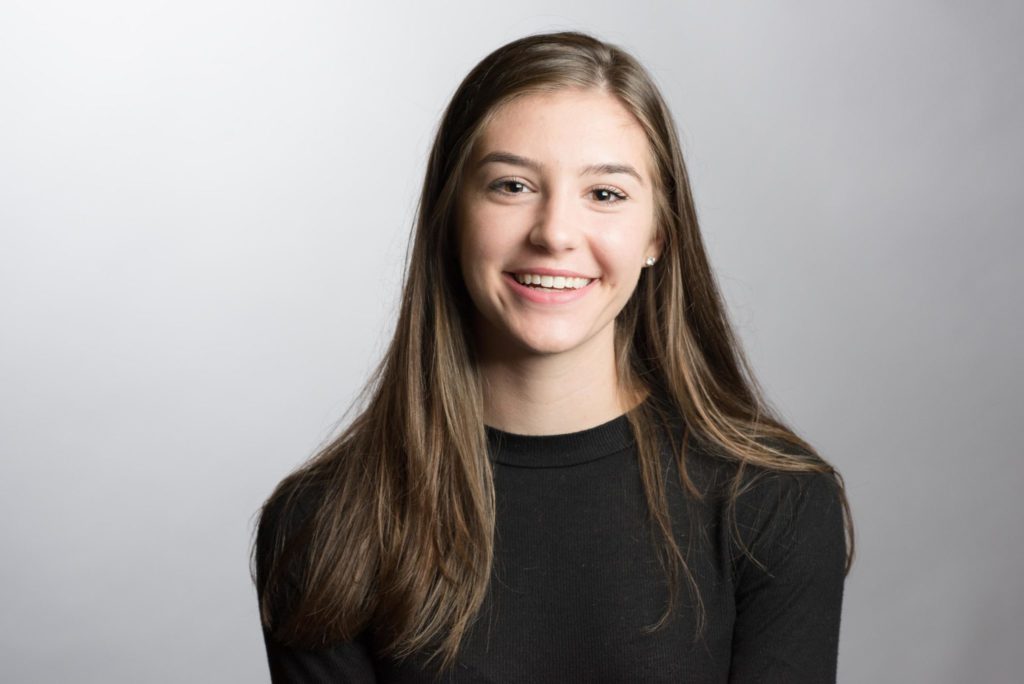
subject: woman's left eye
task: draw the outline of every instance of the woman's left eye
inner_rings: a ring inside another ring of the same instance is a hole
[[[600,203],[612,204],[628,199],[624,193],[612,187],[599,187],[594,189],[590,192],[598,198]]]

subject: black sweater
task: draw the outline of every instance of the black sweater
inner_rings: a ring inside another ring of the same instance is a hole
[[[632,437],[625,415],[598,426],[566,435],[522,436],[487,427],[497,498],[494,568],[489,592],[479,616],[463,642],[456,665],[440,682],[765,682],[809,683],[834,682],[844,578],[845,541],[840,501],[832,478],[817,474],[766,474],[740,497],[736,521],[743,540],[763,568],[741,552],[726,526],[724,486],[735,467],[688,445],[686,471],[705,494],[703,502],[683,494],[674,457],[663,451],[669,502],[677,540],[697,580],[708,621],[703,638],[695,638],[697,610],[685,581],[680,581],[679,601],[670,621],[660,631],[644,631],[661,617],[668,595],[665,577],[657,558]],[[398,663],[378,656],[371,635],[321,651],[303,651],[283,646],[264,632],[273,682],[432,682],[433,673],[417,657]],[[281,522],[266,514],[257,539],[257,558],[269,530]]]

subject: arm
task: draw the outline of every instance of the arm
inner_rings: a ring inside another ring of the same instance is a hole
[[[369,684],[377,681],[367,641],[361,638],[320,649],[301,648],[281,642],[265,623],[262,629],[272,684],[332,684],[336,683]],[[310,504],[294,510],[287,520],[282,518],[282,507],[279,499],[270,503],[261,516],[257,532],[256,553],[257,588],[264,587],[272,552],[280,531],[286,530],[285,538],[295,533],[299,526],[298,518],[308,514]],[[288,590],[284,594],[294,598],[298,590],[297,572],[288,572]],[[278,616],[287,613],[289,600],[282,599],[274,602],[273,615]]]
[[[376,682],[375,672],[366,645],[360,640],[340,644],[321,650],[308,650],[289,647],[276,641],[265,627],[263,631],[272,684],[333,684],[337,683],[360,684],[371,684]]]
[[[735,591],[736,607],[730,680],[734,684],[785,682],[789,684],[835,682],[846,548],[841,505],[837,488],[830,476],[819,474],[792,474],[774,473],[766,477],[737,503],[737,519],[742,537],[764,569],[742,554],[737,558]]]

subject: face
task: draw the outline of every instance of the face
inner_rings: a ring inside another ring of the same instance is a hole
[[[567,354],[594,345],[614,345],[614,321],[636,288],[646,257],[660,257],[660,242],[656,239],[651,151],[641,125],[614,96],[595,90],[571,90],[522,96],[503,106],[485,127],[467,163],[460,192],[457,213],[459,257],[462,274],[476,309],[475,329],[483,350],[513,354]],[[527,273],[542,277],[540,289],[519,283]],[[571,278],[558,279],[556,272],[572,274]]]

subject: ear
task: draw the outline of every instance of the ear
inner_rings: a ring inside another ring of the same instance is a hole
[[[645,258],[648,256],[653,256],[660,261],[663,248],[663,240],[660,231],[657,231],[648,244],[646,251],[644,253]]]

